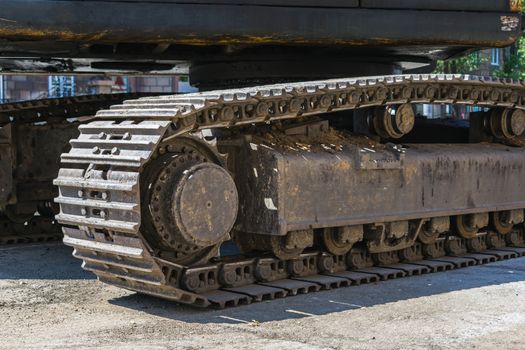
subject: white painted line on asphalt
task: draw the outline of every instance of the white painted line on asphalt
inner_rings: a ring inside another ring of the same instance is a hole
[[[297,314],[305,316],[316,316],[313,314],[304,312],[295,310],[288,309],[288,310],[285,311],[287,312]]]
[[[359,305],[350,303],[334,301],[335,300],[329,300],[330,303],[338,304],[342,305],[349,306],[356,308],[363,308],[364,306]]]
[[[243,323],[248,323],[246,324],[250,323],[250,322],[243,320],[230,317],[226,316],[219,316],[217,317],[232,321]]]

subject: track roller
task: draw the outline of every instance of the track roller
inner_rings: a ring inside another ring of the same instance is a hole
[[[472,214],[456,216],[452,218],[452,225],[454,229],[458,236],[468,239],[475,238],[478,231],[482,228],[488,226],[489,222],[489,217],[488,213],[479,213],[477,214]]]
[[[439,217],[437,218],[433,218],[426,222],[423,226],[418,236],[419,241],[424,244],[432,244],[437,241],[438,237],[443,233],[449,231],[450,227],[450,217]]]
[[[395,106],[379,107],[374,110],[374,114],[372,118],[372,124],[374,132],[379,136],[386,139],[390,138],[397,139],[411,132],[415,124],[415,114],[411,104],[401,104],[403,105]]]
[[[490,131],[496,138],[503,139],[512,139],[523,134],[525,131],[525,112],[519,109],[501,108],[495,108],[490,116]]]
[[[270,248],[271,252],[278,258],[283,260],[287,260],[295,258],[301,254],[305,248],[313,246],[314,240],[314,235],[312,230],[303,230],[290,232],[285,236],[262,236],[266,247]]]
[[[503,211],[495,212],[491,213],[490,218],[491,224],[495,230],[499,233],[503,235],[510,233],[513,229],[514,225],[524,222],[524,214],[523,210],[512,210],[510,211]]]
[[[337,228],[327,228],[323,230],[322,234],[322,238],[324,245],[329,252],[335,255],[345,255],[352,249],[353,245],[359,241],[363,238],[363,225],[358,225],[356,226],[349,226]]]

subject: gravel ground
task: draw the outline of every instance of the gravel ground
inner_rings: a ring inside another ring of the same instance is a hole
[[[59,244],[0,247],[0,348],[58,349],[62,348],[143,349],[201,349],[220,348],[255,349],[523,349],[525,338],[525,258],[464,269],[318,293],[224,310],[203,310],[186,307],[104,285],[80,269],[79,262],[72,258],[70,249]]]

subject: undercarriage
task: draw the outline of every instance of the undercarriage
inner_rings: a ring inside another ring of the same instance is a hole
[[[139,97],[145,94],[96,95],[47,99],[7,103],[0,105],[0,222],[2,228],[0,235],[0,244],[10,244],[58,240],[62,238],[61,228],[53,217],[58,211],[58,205],[53,203],[58,190],[51,183],[57,174],[60,166],[59,154],[70,149],[69,140],[77,135],[79,123],[89,120],[100,108],[107,108],[113,104],[122,102],[126,99]]]
[[[463,76],[407,75],[275,85],[183,95],[140,98],[98,112],[94,121],[80,126],[80,135],[71,141],[71,151],[62,155],[62,167],[55,183],[59,188],[57,220],[64,226],[64,242],[75,248],[74,255],[103,282],[197,306],[226,306],[346,285],[449,269],[523,255],[524,190],[523,185],[525,152],[521,136],[525,130],[524,89],[521,82]],[[406,135],[419,133],[414,107],[419,103],[476,106],[465,139],[453,144],[401,143]]]
[[[2,147],[0,207],[10,222],[28,222],[35,212],[51,221],[57,204],[61,207],[55,218],[63,227],[64,242],[74,248],[74,255],[103,282],[192,305],[220,307],[336,287],[478,264],[524,255],[525,164],[525,88],[522,81],[455,75],[431,75],[438,62],[488,48],[500,49],[517,41],[522,34],[522,1],[512,0],[443,1],[383,0],[280,1],[268,0],[132,0],[5,0],[0,10],[0,67],[3,73],[189,74],[190,83],[204,92],[194,94],[130,98],[103,105],[89,102],[80,116],[93,116],[67,124],[70,110],[41,109],[47,125],[40,125],[38,118],[21,125],[11,116],[2,124]],[[424,112],[428,105],[456,111],[454,120],[428,118]],[[50,202],[55,193],[49,182],[57,172],[58,197]]]

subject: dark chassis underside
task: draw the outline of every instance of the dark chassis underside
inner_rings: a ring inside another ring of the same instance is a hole
[[[77,72],[166,73],[191,73],[193,83],[217,87],[217,82],[248,81],[308,80],[321,78],[399,73],[417,69],[430,71],[436,58],[447,58],[478,48],[510,45],[520,35],[521,18],[508,1],[473,0],[469,1],[361,0],[337,0],[325,1],[299,0],[282,2],[271,0],[211,0],[119,1],[98,0],[76,1],[36,0],[4,0],[0,9],[0,51],[4,57],[0,64],[6,72]]]

